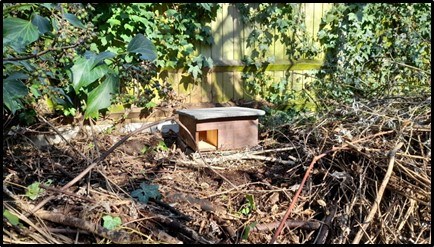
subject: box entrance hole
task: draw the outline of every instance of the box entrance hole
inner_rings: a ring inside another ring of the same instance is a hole
[[[200,150],[217,150],[218,144],[218,130],[216,129],[214,130],[198,131],[198,145]]]

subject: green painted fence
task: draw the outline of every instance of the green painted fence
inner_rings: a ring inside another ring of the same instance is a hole
[[[204,74],[200,83],[193,83],[191,79],[185,76],[185,71],[181,70],[173,70],[165,72],[167,81],[172,84],[175,90],[179,94],[185,96],[186,103],[210,102],[214,103],[221,102],[226,102],[231,99],[252,99],[243,89],[243,83],[241,79],[242,73],[245,68],[241,60],[244,55],[249,53],[249,49],[246,45],[246,40],[252,28],[247,25],[243,24],[240,14],[237,9],[233,4],[223,3],[215,21],[211,23],[213,36],[215,44],[210,47],[202,46],[200,52],[204,55],[213,59],[214,63],[214,68]],[[299,89],[311,79],[304,74],[309,70],[317,69],[323,64],[321,55],[313,60],[304,60],[291,63],[283,57],[285,53],[283,45],[277,41],[272,48],[270,54],[275,56],[275,63],[268,65],[265,72],[271,74],[276,82],[286,75],[286,73],[291,73],[291,84],[294,89]],[[315,41],[321,20],[326,11],[330,9],[332,5],[331,3],[303,3],[302,8],[305,12],[307,29]]]

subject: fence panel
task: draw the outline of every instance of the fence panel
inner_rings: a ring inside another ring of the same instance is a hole
[[[250,54],[250,49],[247,45],[247,38],[252,29],[249,25],[245,25],[242,21],[237,8],[233,4],[223,3],[221,8],[217,14],[216,20],[211,23],[212,32],[214,41],[212,46],[201,46],[200,53],[207,57],[211,57],[214,62],[214,69],[209,71],[204,71],[201,83],[194,84],[192,79],[180,75],[186,71],[180,70],[176,71],[177,76],[171,75],[168,79],[178,93],[186,96],[186,103],[210,102],[214,103],[221,102],[225,102],[232,99],[251,99],[252,97],[245,93],[242,77],[244,67],[241,61],[244,55]],[[291,65],[286,57],[284,45],[277,40],[270,49],[269,55],[275,55],[275,63],[268,65],[266,69],[267,73],[274,77],[274,82],[278,82],[287,76],[293,89],[298,90],[305,86],[303,84],[311,80],[300,74],[306,71],[319,68],[322,63],[323,53],[313,60],[306,60],[298,61]],[[332,3],[302,3],[302,9],[305,13],[306,27],[312,38],[315,42],[321,19],[326,12],[331,7]],[[255,6],[260,5],[255,2]]]

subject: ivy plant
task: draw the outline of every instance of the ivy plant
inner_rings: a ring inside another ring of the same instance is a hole
[[[252,4],[237,3],[235,4],[239,11],[245,24],[251,26],[251,31],[247,37],[247,47],[251,48],[249,53],[243,59],[244,64],[249,68],[242,75],[246,91],[251,95],[257,95],[270,102],[276,105],[278,109],[283,110],[291,109],[296,112],[307,110],[313,110],[315,107],[312,97],[308,97],[304,87],[301,92],[290,88],[290,73],[286,73],[284,77],[277,79],[266,73],[265,68],[267,65],[275,62],[275,57],[269,54],[272,46],[278,41],[284,45],[285,49],[285,57],[290,62],[294,62],[301,59],[311,59],[317,56],[320,52],[320,48],[313,40],[306,30],[305,19],[304,13],[301,8],[303,4],[297,3],[261,3],[256,5]]]
[[[323,18],[318,36],[326,55],[324,66],[318,73],[314,86],[319,98],[323,100],[325,104],[331,100],[338,102],[350,102],[358,98],[374,99],[378,97],[408,94],[425,94],[430,92],[431,70],[431,5],[427,3],[403,3],[395,4],[373,3],[363,4],[334,4],[332,8]]]
[[[198,54],[201,44],[209,45],[213,42],[210,24],[215,18],[220,5],[212,3],[112,3],[110,4],[97,4],[97,9],[92,13],[92,21],[97,28],[98,37],[91,45],[91,51],[98,52],[107,50],[120,53],[125,52],[125,44],[131,41],[135,33],[143,33],[156,47],[156,58],[153,64],[141,63],[137,57],[128,55],[118,60],[124,63],[132,64],[132,66],[124,66],[120,73],[122,93],[117,96],[117,102],[125,104],[134,104],[145,108],[155,97],[164,98],[172,88],[163,76],[158,77],[157,72],[167,69],[186,69],[184,75],[190,77],[197,82],[202,79],[202,70],[213,65],[211,58]]]

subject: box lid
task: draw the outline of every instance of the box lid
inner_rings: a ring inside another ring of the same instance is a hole
[[[185,115],[193,118],[196,120],[203,120],[223,118],[247,117],[256,116],[260,116],[265,114],[265,111],[262,110],[243,107],[215,107],[211,108],[187,109],[179,110],[175,111],[180,115]]]

